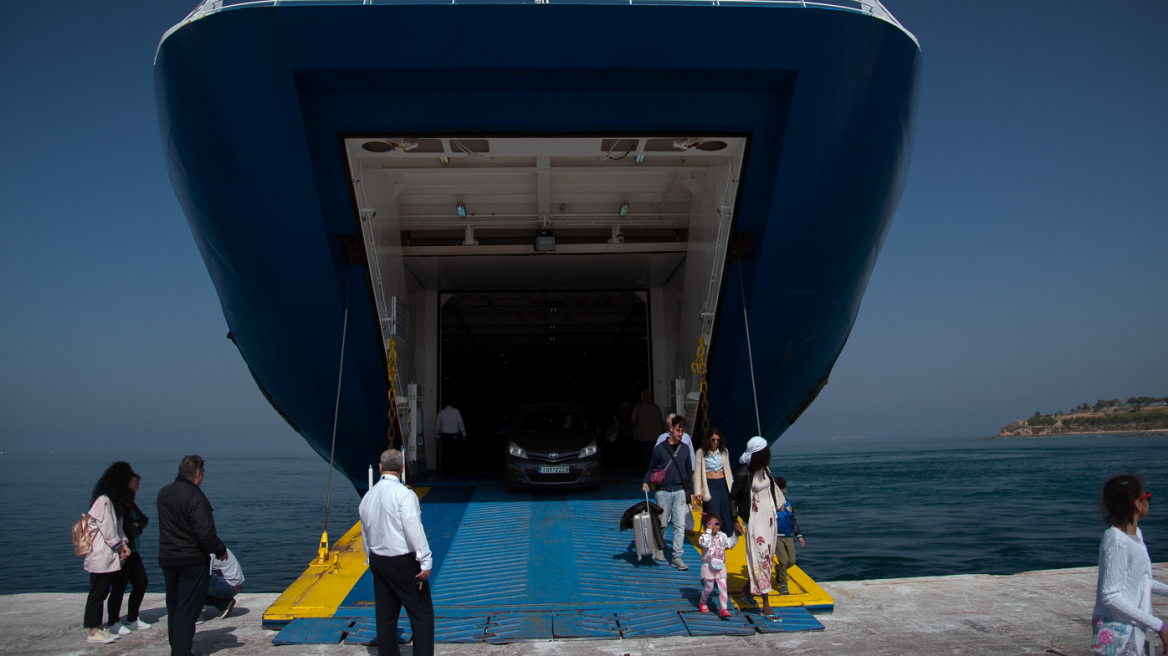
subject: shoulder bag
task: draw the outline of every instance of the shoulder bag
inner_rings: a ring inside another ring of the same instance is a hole
[[[678,445],[670,455],[671,463],[667,465],[665,469],[654,470],[650,476],[650,482],[656,485],[659,485],[663,483],[665,476],[670,464],[676,464],[675,456],[679,448],[680,450],[681,442]]]

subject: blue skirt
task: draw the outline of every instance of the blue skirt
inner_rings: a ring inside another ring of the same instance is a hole
[[[732,534],[732,527],[735,519],[730,516],[730,506],[729,491],[726,485],[726,477],[719,479],[706,479],[711,498],[702,505],[705,512],[714,512],[722,522],[722,532],[728,535]]]

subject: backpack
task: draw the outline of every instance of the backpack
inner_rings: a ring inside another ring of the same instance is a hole
[[[80,519],[73,524],[71,534],[74,551],[77,557],[83,557],[89,554],[92,549],[92,545],[94,536],[90,529],[89,524],[90,516],[86,513],[82,513]]]

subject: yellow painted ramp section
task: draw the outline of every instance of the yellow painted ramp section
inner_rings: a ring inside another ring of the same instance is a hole
[[[359,521],[332,545],[327,563],[321,564],[314,558],[304,573],[278,597],[262,616],[265,625],[278,626],[298,618],[331,618],[357,582],[367,570],[361,532],[361,525]],[[420,499],[429,491],[428,487],[412,488]]]
[[[768,598],[772,607],[834,607],[834,599],[795,564],[788,569],[788,587],[791,594],[781,595],[777,592],[777,583]],[[749,584],[745,540],[740,538],[739,542],[733,549],[726,552],[726,565],[728,577],[727,586],[733,603],[739,607],[753,607],[742,600],[743,594],[749,594]],[[701,527],[701,509],[694,509],[694,527]],[[688,538],[696,546],[700,532]]]

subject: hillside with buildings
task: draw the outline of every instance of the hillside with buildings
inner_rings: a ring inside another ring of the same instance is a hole
[[[1083,403],[1068,412],[1057,411],[1051,415],[1038,412],[1028,419],[1014,421],[1002,427],[998,436],[1040,436],[1086,434],[1138,431],[1168,432],[1168,397],[1132,397],[1125,401],[1118,399],[1100,400],[1094,405]]]

